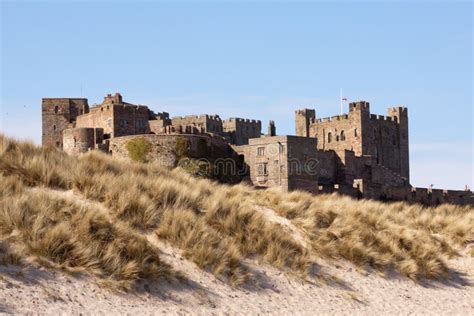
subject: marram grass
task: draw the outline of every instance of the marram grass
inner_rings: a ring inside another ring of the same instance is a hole
[[[74,158],[56,150],[40,148],[29,143],[16,141],[0,135],[0,258],[4,264],[29,259],[48,267],[72,271],[81,271],[95,275],[107,284],[115,284],[127,289],[138,279],[171,279],[183,277],[160,258],[160,250],[146,238],[151,234],[181,250],[186,258],[194,262],[197,266],[237,285],[252,279],[251,271],[245,266],[247,258],[307,277],[315,258],[324,258],[349,261],[359,266],[369,266],[379,270],[395,269],[412,279],[444,277],[448,269],[444,260],[457,254],[474,241],[474,209],[467,207],[448,205],[430,208],[402,203],[386,204],[332,195],[313,196],[304,192],[283,193],[275,189],[260,191],[245,185],[221,185],[206,179],[194,178],[179,169],[167,169],[154,164],[145,164],[119,159],[94,151]],[[261,208],[268,208],[288,220],[300,231],[307,243],[302,243],[285,227],[265,217]]]

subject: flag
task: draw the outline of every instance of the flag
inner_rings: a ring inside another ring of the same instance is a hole
[[[348,99],[344,97],[342,99],[343,102],[346,102]]]

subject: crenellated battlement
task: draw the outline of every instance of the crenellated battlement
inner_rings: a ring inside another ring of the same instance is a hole
[[[234,118],[229,118],[223,121],[226,122],[230,122],[243,123],[260,124],[261,124],[261,121],[259,120],[250,119],[238,118],[232,117]]]
[[[398,106],[396,107],[392,107],[388,108],[388,111],[394,113],[408,114],[408,111],[407,107],[403,106]]]
[[[341,115],[338,115],[329,117],[319,118],[315,119],[313,123],[329,122],[336,121],[346,120],[349,119],[349,115],[345,114]]]
[[[172,120],[205,120],[222,121],[222,120],[219,115],[215,114],[216,115],[203,114],[199,114],[201,115],[194,115],[176,116],[172,117]]]
[[[378,121],[396,122],[397,122],[397,119],[394,117],[381,115],[371,114],[370,117],[371,120]]]
[[[366,101],[355,101],[357,102],[353,102],[349,103],[349,110],[350,112],[357,111],[363,111],[370,112],[370,103]]]
[[[222,120],[219,115],[215,114],[217,115],[210,115],[206,114],[204,115],[200,115],[200,118],[205,118],[211,120],[218,121],[222,121]]]
[[[300,109],[295,111],[295,114],[300,115],[305,115],[310,114],[314,112],[314,109],[313,109],[303,108],[305,109]]]

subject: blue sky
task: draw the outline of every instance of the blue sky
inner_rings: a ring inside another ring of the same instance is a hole
[[[119,91],[129,102],[149,105],[154,111],[167,111],[172,115],[216,113],[223,117],[236,116],[261,119],[266,127],[267,119],[275,119],[278,134],[294,134],[294,110],[305,107],[315,108],[319,117],[339,114],[339,88],[350,101],[362,99],[371,102],[371,112],[385,115],[387,106],[404,105],[409,107],[412,185],[423,186],[433,185],[438,188],[462,189],[465,183],[473,187],[473,94],[473,33],[472,29],[473,7],[471,2],[437,2],[399,3],[356,2],[246,3],[188,2],[84,2],[64,3],[57,1],[40,2],[2,1],[1,6],[1,94],[0,131],[12,136],[31,139],[40,144],[41,132],[41,97],[86,96],[91,104],[100,102],[105,94]]]

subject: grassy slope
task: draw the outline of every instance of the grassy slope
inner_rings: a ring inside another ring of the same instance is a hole
[[[192,177],[179,170],[168,170],[152,164],[147,165],[120,160],[95,152],[76,158],[55,150],[42,149],[28,143],[20,143],[0,135],[0,247],[4,260],[13,261],[29,258],[47,266],[73,271],[87,271],[100,277],[105,282],[127,287],[140,278],[174,278],[178,276],[172,268],[160,260],[159,250],[148,242],[145,235],[151,233],[183,250],[185,256],[202,268],[211,270],[216,276],[224,277],[234,284],[240,284],[252,277],[243,259],[252,257],[281,269],[297,273],[303,277],[309,273],[314,257],[343,258],[359,265],[368,265],[381,270],[393,267],[409,277],[416,279],[422,277],[435,278],[442,277],[448,271],[443,259],[454,255],[474,239],[474,212],[472,208],[445,205],[435,208],[423,208],[417,205],[393,204],[354,200],[333,195],[313,196],[300,192],[285,194],[276,190],[257,191],[245,185],[227,186]],[[282,226],[265,218],[260,208],[270,208],[279,215],[287,218],[303,232],[310,244],[306,247],[298,241]],[[73,190],[74,195],[56,193]]]

